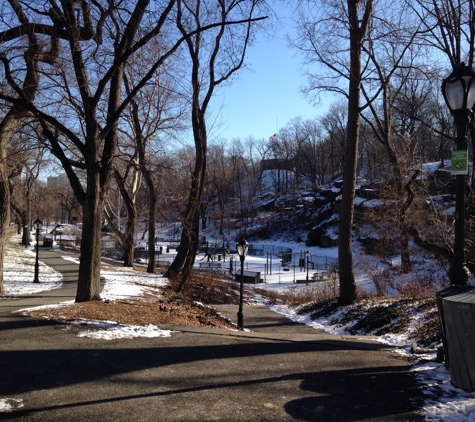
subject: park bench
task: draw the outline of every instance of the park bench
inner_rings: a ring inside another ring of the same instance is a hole
[[[318,281],[325,280],[323,279],[329,278],[329,274],[327,270],[316,270],[312,275],[312,279]]]
[[[243,283],[245,283],[258,284],[262,282],[260,276],[261,276],[261,272],[251,271],[247,270],[243,270]],[[235,280],[239,282],[241,281],[241,272],[239,268],[236,272],[235,276]]]
[[[207,262],[199,262],[199,267],[200,269],[205,268],[219,269],[222,268],[222,264],[221,262],[209,261]]]

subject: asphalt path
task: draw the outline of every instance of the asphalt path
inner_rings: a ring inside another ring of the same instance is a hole
[[[248,332],[173,326],[160,326],[176,331],[169,337],[104,340],[79,338],[78,333],[88,328],[81,325],[69,325],[26,317],[12,311],[27,307],[74,299],[77,285],[77,265],[61,258],[60,254],[49,250],[40,250],[40,260],[54,267],[65,276],[63,288],[30,297],[0,299],[0,399],[5,399],[15,409],[0,414],[0,420],[43,421],[348,421],[423,421],[419,411],[422,401],[422,394],[412,375],[408,361],[393,350],[369,339],[335,336],[295,323],[263,306],[244,306],[244,325]],[[232,306],[218,306],[219,311],[236,320],[237,307]]]

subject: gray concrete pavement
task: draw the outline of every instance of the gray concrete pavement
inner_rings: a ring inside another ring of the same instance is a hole
[[[424,420],[417,411],[421,400],[420,392],[410,372],[408,362],[388,349],[370,341],[332,336],[291,321],[265,307],[244,306],[244,324],[250,332],[168,326],[178,331],[169,338],[100,340],[76,337],[86,327],[32,319],[10,312],[15,309],[74,298],[77,266],[61,258],[54,252],[43,250],[39,258],[69,276],[63,288],[30,298],[0,300],[0,399],[21,400],[23,406],[9,413],[0,413],[0,420],[45,421],[374,421],[413,421]],[[219,306],[219,310],[236,320],[237,307]]]

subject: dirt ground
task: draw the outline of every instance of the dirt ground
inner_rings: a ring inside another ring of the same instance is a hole
[[[125,299],[113,301],[107,300],[97,300],[29,311],[27,315],[38,318],[52,319],[66,322],[86,320],[113,321],[122,324],[143,326],[147,325],[172,324],[188,326],[199,326],[221,328],[236,328],[232,323],[220,315],[209,305],[226,303],[233,304],[238,302],[238,288],[234,284],[222,281],[222,275],[209,272],[196,272],[180,294],[175,292],[173,284],[162,290],[151,290],[146,297]]]

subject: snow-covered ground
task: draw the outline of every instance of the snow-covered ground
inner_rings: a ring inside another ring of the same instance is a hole
[[[40,264],[41,278],[41,283],[33,283],[34,278],[35,252],[30,249],[26,249],[19,246],[19,238],[14,238],[10,241],[6,258],[4,262],[4,279],[6,295],[28,295],[35,294],[42,291],[54,289],[60,287],[62,283],[62,276],[50,267]]]
[[[425,355],[423,363],[414,365],[413,370],[427,397],[422,411],[427,421],[475,421],[475,393],[468,393],[454,387],[450,384],[450,374],[443,364],[439,364],[434,361],[435,356]],[[18,245],[19,239],[13,237],[10,241],[5,261],[4,280],[6,295],[27,295],[57,288],[61,285],[62,275],[40,262],[40,283],[33,283],[35,255],[33,250],[22,248]],[[149,286],[162,286],[168,282],[162,277],[119,267],[113,271],[102,271],[101,276],[105,278],[105,287],[102,293],[102,298],[112,300],[120,298],[141,296]],[[78,321],[78,323],[90,325],[91,330],[80,333],[81,337],[101,338],[105,340],[136,337],[161,337],[173,335],[172,331],[162,330],[155,326],[138,327],[121,325],[114,322],[92,321]],[[306,279],[306,271],[292,267],[287,271],[283,271],[278,260],[272,263],[273,268],[272,275],[268,268],[269,262],[267,257],[247,256],[246,261],[250,267],[263,268],[266,273],[266,282],[258,287],[277,290],[284,289],[295,286],[294,279]],[[344,334],[343,328],[336,329],[328,323],[329,318],[314,321],[296,314],[292,308],[287,306],[273,306],[274,310],[296,321],[337,334]],[[400,347],[400,353],[409,353],[410,340],[408,333],[391,336],[386,335],[379,338],[380,342],[387,343]],[[0,412],[11,412],[13,402],[15,409],[19,407],[14,398],[0,398]],[[316,256],[324,253],[329,257],[336,257],[336,249],[318,250],[312,248],[310,252]],[[358,281],[360,287],[370,287],[371,283],[362,276]],[[63,259],[74,259],[65,254]],[[287,245],[296,250],[296,245]],[[222,265],[229,265],[229,259]],[[199,257],[197,263],[203,258]]]

